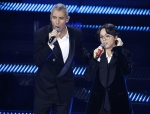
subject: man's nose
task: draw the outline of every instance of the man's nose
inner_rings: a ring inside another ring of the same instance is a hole
[[[56,21],[57,25],[59,23],[59,19],[57,19]]]

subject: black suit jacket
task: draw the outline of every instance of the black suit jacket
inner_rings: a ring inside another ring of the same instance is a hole
[[[131,114],[132,112],[131,105],[128,96],[126,85],[125,81],[124,76],[131,73],[132,66],[131,63],[131,55],[129,51],[124,49],[121,47],[114,47],[113,49],[113,53],[114,52],[111,60],[109,64],[108,64],[106,56],[106,52],[104,52],[101,56],[101,61],[99,62],[93,58],[90,62],[89,66],[88,66],[86,71],[85,74],[86,79],[90,81],[90,80],[94,79],[94,83],[93,86],[89,100],[87,107],[86,114],[99,114],[100,109],[103,108],[104,99],[105,99],[106,90],[108,91],[108,95],[111,108],[111,114]]]
[[[80,30],[76,28],[71,27],[67,27],[68,29],[70,45],[69,54],[68,58],[65,64],[63,61],[63,59],[60,47],[59,46],[58,42],[57,41],[53,50],[49,47],[47,43],[49,38],[48,37],[49,32],[53,30],[52,29],[50,25],[47,26],[43,27],[36,32],[35,33],[35,38],[34,53],[34,57],[35,63],[38,67],[39,68],[38,71],[36,78],[35,91],[35,97],[41,97],[48,100],[58,100],[60,99],[61,101],[70,99],[73,95],[74,87],[74,81],[72,69],[72,64],[69,64],[73,61],[73,57],[77,54],[82,53],[84,53],[84,51],[82,47],[81,42],[82,35]],[[86,52],[85,54],[81,54],[88,58],[89,56]],[[62,70],[63,68],[63,72]],[[61,71],[61,75],[60,73]]]

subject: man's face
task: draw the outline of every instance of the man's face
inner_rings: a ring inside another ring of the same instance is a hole
[[[53,29],[58,28],[60,28],[60,31],[64,31],[66,28],[66,21],[67,23],[69,19],[69,15],[67,18],[66,15],[65,10],[60,10],[60,11],[56,9],[54,9],[50,16],[50,19],[52,23]]]

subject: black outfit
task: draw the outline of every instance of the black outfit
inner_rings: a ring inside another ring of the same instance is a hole
[[[85,73],[85,76],[87,80],[91,80],[94,79],[94,81],[92,89],[89,100],[87,105],[86,114],[132,114],[132,110],[130,102],[128,96],[125,80],[124,76],[130,74],[132,69],[131,60],[131,55],[129,51],[120,46],[112,48],[113,54],[110,62],[108,63],[106,56],[106,52],[105,52],[101,55],[101,59],[99,63],[96,59],[92,58],[87,69]]]
[[[48,26],[43,27],[36,32],[35,33],[34,58],[35,62],[39,69],[36,77],[35,88],[34,109],[34,114],[49,114],[49,113],[51,106],[54,106],[55,112],[56,110],[56,114],[68,114],[71,104],[73,94],[74,90],[74,80],[72,68],[72,61],[76,54],[82,53],[84,53],[79,55],[83,55],[86,59],[90,58],[86,50],[82,47],[81,42],[82,35],[80,30],[76,28],[72,27],[67,27],[69,36],[69,43],[70,45],[68,58],[64,64],[62,54],[59,44],[57,40],[54,44],[55,46],[53,50],[49,47],[47,43],[49,38],[48,34],[52,31],[52,27],[50,25],[46,25]],[[62,106],[63,104],[66,111],[62,113],[62,107],[58,106]]]

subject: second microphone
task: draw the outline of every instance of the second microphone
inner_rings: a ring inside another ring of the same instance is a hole
[[[98,53],[97,51],[96,55],[95,59],[98,59],[104,50],[105,46],[104,44],[99,45],[103,48],[102,49],[98,49]]]

